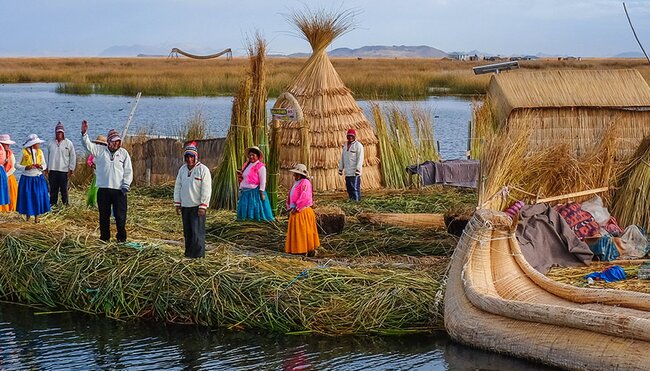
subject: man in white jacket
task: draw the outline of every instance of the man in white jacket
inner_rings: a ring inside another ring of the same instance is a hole
[[[349,196],[349,199],[355,201],[360,201],[361,196],[360,191],[360,181],[362,173],[362,168],[364,160],[364,148],[362,144],[356,140],[356,131],[352,129],[347,130],[347,141],[343,146],[342,152],[338,167],[339,175],[345,175],[346,188]]]
[[[127,205],[127,196],[133,177],[133,170],[130,155],[121,145],[121,139],[118,133],[113,128],[107,133],[107,146],[92,143],[87,134],[88,123],[84,120],[81,127],[82,141],[85,148],[94,156],[96,183],[98,188],[97,203],[99,211],[100,239],[106,242],[110,240],[110,214],[114,214],[117,230],[116,238],[118,242],[125,242],[127,237],[126,229]]]
[[[174,194],[174,203],[177,214],[181,214],[182,218],[185,246],[185,256],[189,258],[201,258],[205,256],[205,227],[206,211],[210,203],[212,189],[211,182],[212,180],[210,171],[208,167],[198,161],[198,150],[195,142],[191,142],[185,147],[184,154],[185,164],[180,167],[175,183]]]
[[[65,138],[65,133],[63,124],[59,121],[55,128],[55,139],[49,142],[47,146],[48,153],[47,158],[48,170],[46,170],[50,187],[50,204],[53,206],[58,203],[58,194],[60,192],[63,205],[68,205],[68,181],[76,166],[76,155],[74,145],[69,139]]]

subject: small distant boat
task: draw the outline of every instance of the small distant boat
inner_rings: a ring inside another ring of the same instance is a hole
[[[445,295],[445,327],[454,340],[479,348],[533,360],[550,365],[571,369],[598,369],[607,370],[648,369],[650,362],[650,295],[630,291],[603,289],[580,288],[553,281],[535,270],[524,258],[511,228],[512,220],[504,213],[483,209],[477,211],[468,224],[453,255]]]

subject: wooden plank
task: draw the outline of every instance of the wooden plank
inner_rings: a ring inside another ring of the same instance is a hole
[[[577,192],[556,196],[540,199],[536,201],[536,204],[554,201],[566,199],[575,197],[579,197],[598,193],[608,191],[610,187],[602,187],[600,188]]]

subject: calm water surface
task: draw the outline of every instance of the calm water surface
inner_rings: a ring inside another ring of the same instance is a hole
[[[44,314],[32,309],[0,302],[0,370],[45,369],[140,369],[144,370],[159,369],[345,369],[471,370],[546,369],[538,365],[473,349],[452,343],[444,332],[429,336],[381,337],[353,337],[333,338],[317,336],[289,336],[252,332],[234,332],[189,326],[178,326],[147,322],[121,322],[99,317],[72,313]],[[80,146],[79,125],[84,118],[90,121],[90,135],[105,134],[109,128],[123,129],[134,98],[118,96],[77,96],[56,94],[54,84],[22,84],[18,85],[0,85],[0,133],[8,132],[19,144],[32,132],[48,140],[52,138],[55,124],[60,120],[66,125],[66,136]],[[173,135],[199,109],[208,122],[211,136],[224,136],[230,122],[231,98],[158,98],[142,97],[129,132],[145,131],[162,135]],[[471,101],[452,97],[433,97],[415,103],[430,110],[435,117],[436,133],[444,159],[462,157],[466,151],[467,125],[471,115]],[[414,102],[387,102],[408,108]],[[361,101],[360,105],[368,111],[369,103]]]

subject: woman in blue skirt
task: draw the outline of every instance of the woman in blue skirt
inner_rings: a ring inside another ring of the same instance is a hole
[[[15,167],[24,171],[19,180],[18,192],[17,211],[26,216],[28,221],[32,215],[36,224],[39,222],[39,215],[46,213],[50,211],[50,204],[49,193],[47,183],[43,174],[47,167],[43,153],[39,147],[44,141],[39,139],[36,134],[30,134],[23,146],[22,157],[21,163]]]
[[[9,160],[9,155],[2,145],[0,143],[0,206],[9,205],[10,201],[9,190],[9,186],[8,179],[5,167],[5,165]]]
[[[261,221],[273,221],[274,217],[266,191],[266,167],[261,161],[262,153],[258,147],[252,147],[247,149],[247,153],[248,161],[245,162],[241,170],[237,171],[240,182],[240,194],[237,207],[237,220],[242,221],[246,220]]]

